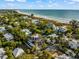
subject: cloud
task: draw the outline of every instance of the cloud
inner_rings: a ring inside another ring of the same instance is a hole
[[[79,0],[72,0],[70,1],[79,2]]]
[[[65,3],[65,1],[68,2],[73,3],[73,2],[77,3],[75,2],[79,2],[79,0],[64,0]]]
[[[15,3],[7,3],[1,7],[3,7],[3,9],[15,9],[16,8],[14,4]]]
[[[17,0],[15,1],[22,2],[26,2],[26,0]]]
[[[4,1],[14,2],[16,0],[6,0]]]
[[[55,1],[57,0],[48,0],[48,2],[47,6],[50,7],[50,8],[59,6],[60,5],[56,2]]]
[[[43,1],[39,0],[35,2],[40,3]]]
[[[49,3],[52,3],[52,0],[49,0]]]
[[[68,2],[68,4],[75,4],[75,2]]]
[[[4,1],[11,2],[15,2],[13,1],[22,2],[26,2],[26,0],[6,0]]]
[[[48,4],[48,7],[56,7],[60,5],[57,3],[51,3],[53,4]]]
[[[45,6],[41,4],[41,5],[38,6],[41,8],[43,8]]]
[[[64,0],[65,3],[70,4],[74,4],[77,3],[72,0]]]

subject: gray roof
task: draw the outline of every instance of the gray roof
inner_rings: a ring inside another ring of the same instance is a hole
[[[24,52],[24,50],[20,48],[16,48],[13,50],[13,54],[16,58],[17,57],[23,54]]]
[[[10,41],[11,40],[14,38],[12,34],[11,33],[7,33],[3,35],[6,39],[6,40]]]
[[[5,54],[4,48],[0,48],[0,59],[7,59],[8,56],[6,55]]]
[[[5,27],[0,27],[0,32],[2,32],[6,30]]]

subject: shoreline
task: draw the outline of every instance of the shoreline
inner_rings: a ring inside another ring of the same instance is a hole
[[[43,16],[39,15],[39,16],[34,14],[33,19],[43,19],[56,24],[61,24],[57,26],[59,26],[63,25],[61,26],[66,25],[70,25],[68,24],[69,20],[68,23],[66,19],[66,21],[62,20],[64,21],[60,20],[59,20],[47,17],[48,16]],[[19,10],[14,10],[17,12],[21,14],[23,14],[27,16],[30,16],[32,14],[22,12]]]

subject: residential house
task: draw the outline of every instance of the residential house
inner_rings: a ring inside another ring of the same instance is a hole
[[[55,34],[50,34],[52,35],[48,35],[48,37],[53,37],[54,38],[59,36]]]
[[[68,49],[67,50],[65,53],[67,54],[67,55],[75,57],[76,55],[72,50]]]
[[[29,41],[25,42],[25,45],[29,48],[31,48],[35,46],[32,40],[27,40]]]
[[[56,59],[73,59],[71,57],[64,54],[62,55],[60,55],[55,58]]]
[[[8,28],[14,28],[10,25],[7,25]]]
[[[4,32],[6,30],[5,27],[0,26],[0,32]]]
[[[51,51],[56,51],[57,49],[57,47],[55,46],[49,46],[44,50]]]
[[[63,28],[66,32],[67,30],[67,26],[63,26],[60,28]]]
[[[64,33],[68,30],[67,29],[60,27],[56,30],[56,33],[60,35],[61,34],[66,34]]]
[[[55,44],[56,40],[57,39],[50,38],[52,39],[49,38],[45,40],[47,41],[46,42],[49,44]]]
[[[58,55],[62,55],[62,52],[61,52],[57,50],[56,51],[56,47],[53,48],[53,46],[48,47],[45,51],[47,51],[47,54],[54,58],[60,56]]]
[[[67,42],[69,39],[71,39],[66,36],[64,36],[64,38]]]
[[[33,40],[37,40],[40,39],[39,34],[36,34],[32,36]]]
[[[6,40],[9,41],[15,38],[14,37],[11,33],[6,33],[3,35]]]
[[[4,48],[0,48],[0,59],[7,59],[8,56],[6,55],[5,54]]]
[[[27,16],[23,16],[24,19],[27,19],[29,17]]]
[[[24,50],[20,48],[16,48],[13,50],[13,54],[15,58],[19,57],[20,56],[24,53]]]
[[[31,33],[32,32],[28,29],[22,29],[22,32],[25,32],[26,35],[30,35]]]
[[[39,23],[39,20],[37,19],[32,19],[32,23],[37,24]]]
[[[77,49],[78,45],[77,40],[73,39],[70,41],[69,40],[69,44],[68,42],[70,48],[75,49]]]
[[[28,40],[25,44],[26,44],[26,46],[30,48],[35,47],[36,47],[36,50],[39,50],[40,44],[39,46],[39,41],[37,44],[33,42],[36,42],[32,40]]]
[[[45,27],[53,29],[53,24],[49,23],[45,25],[47,26]]]

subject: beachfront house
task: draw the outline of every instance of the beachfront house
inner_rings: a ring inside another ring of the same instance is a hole
[[[70,41],[69,42],[69,47],[73,49],[77,49],[78,45],[77,40],[73,39]]]
[[[61,28],[60,27],[58,31],[63,33],[67,31],[65,30],[67,29]]]
[[[64,54],[62,55],[60,55],[55,58],[56,59],[72,59],[72,58]]]
[[[5,27],[0,26],[0,32],[4,32],[6,30]]]
[[[13,50],[13,54],[15,58],[19,57],[20,56],[24,53],[24,50],[20,48],[16,48]]]
[[[37,19],[32,19],[32,23],[34,24],[38,24],[39,22],[39,20]]]
[[[59,27],[53,24],[53,30],[56,31]]]
[[[65,34],[67,30],[61,27],[60,26],[57,30],[56,28],[56,34],[59,35],[65,35]]]
[[[21,16],[25,19],[28,19],[28,16]]]
[[[25,32],[26,35],[30,35],[31,33],[32,32],[28,29],[22,29],[22,32]]]
[[[5,55],[5,51],[4,48],[0,48],[0,59],[8,59],[6,58],[9,56]]]
[[[6,33],[3,35],[6,40],[9,41],[13,39],[15,37],[10,33]]]
[[[62,27],[66,32],[67,30],[67,26],[62,26]]]
[[[53,24],[49,23],[45,25],[47,26],[45,27],[53,29]]]
[[[47,25],[46,23],[46,28],[50,28],[51,29],[56,30],[57,27],[53,24],[52,23],[48,23]]]

